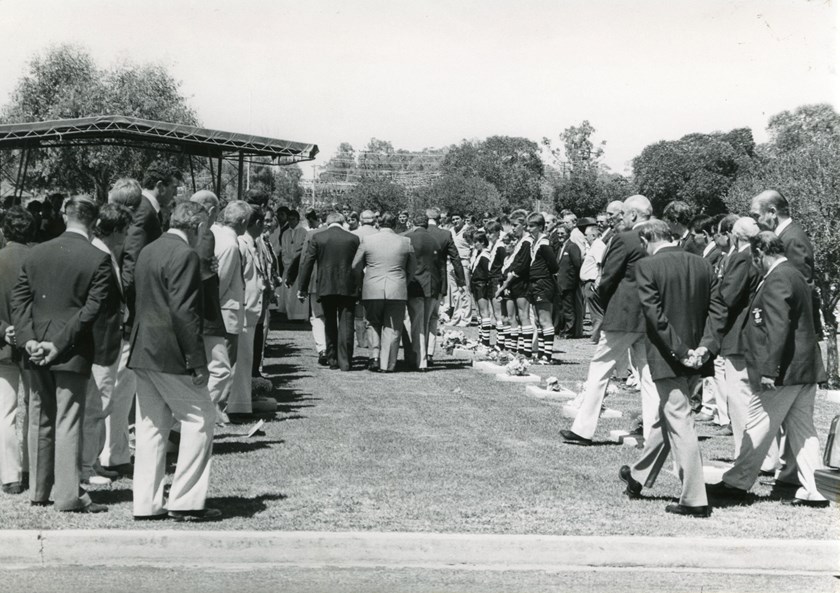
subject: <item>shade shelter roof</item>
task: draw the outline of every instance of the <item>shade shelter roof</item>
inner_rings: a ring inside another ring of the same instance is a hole
[[[251,157],[271,157],[278,165],[312,160],[318,152],[318,145],[252,135],[220,131],[193,126],[148,120],[118,115],[110,115],[75,119],[9,124],[0,125],[0,150],[17,149],[25,150],[57,146],[100,145],[118,145],[160,149],[202,157],[219,158],[239,155],[247,160]]]

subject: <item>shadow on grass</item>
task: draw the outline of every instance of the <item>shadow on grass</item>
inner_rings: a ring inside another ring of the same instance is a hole
[[[133,502],[133,490],[130,488],[113,488],[109,489],[98,489],[91,492],[91,497],[95,503],[108,505],[129,502]]]
[[[262,495],[250,498],[232,496],[216,497],[208,498],[206,504],[208,507],[217,508],[223,513],[223,519],[230,518],[250,518],[266,510],[267,508],[266,502],[277,501],[281,501],[287,498],[284,493]]]
[[[213,455],[222,455],[242,453],[247,453],[253,451],[270,448],[276,444],[285,444],[284,440],[281,439],[277,440],[249,441],[237,441],[213,442]]]

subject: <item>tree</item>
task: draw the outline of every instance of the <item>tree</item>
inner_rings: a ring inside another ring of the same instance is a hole
[[[68,44],[50,49],[44,56],[37,56],[32,60],[0,116],[2,123],[14,123],[88,117],[100,115],[123,115],[189,125],[198,125],[197,116],[180,93],[180,84],[162,66],[154,64],[137,65],[125,62],[108,69],[99,69],[85,50]],[[111,182],[118,177],[127,175],[138,177],[149,163],[160,156],[157,151],[115,146],[77,146],[45,149],[32,152],[28,183],[37,189],[95,193],[99,200],[104,200]]]
[[[492,136],[483,141],[464,141],[459,145],[453,145],[443,160],[441,167],[444,175],[452,175],[464,178],[478,177],[494,185],[501,197],[503,210],[508,211],[518,208],[532,209],[535,201],[541,197],[540,185],[544,172],[544,166],[539,154],[539,148],[536,143],[525,138],[504,136]]]
[[[662,141],[649,145],[633,161],[634,180],[639,191],[650,199],[655,210],[660,212],[668,202],[679,199],[693,205],[697,211],[713,214],[725,211],[724,199],[732,185],[739,176],[749,171],[755,160],[755,144],[750,129],[735,129],[727,133],[690,134],[676,141]]]
[[[409,205],[407,192],[403,187],[388,180],[365,177],[359,183],[343,196],[342,200],[347,202],[353,210],[360,212],[366,209],[385,211],[395,213],[403,209],[407,209]]]
[[[603,210],[607,203],[615,199],[625,199],[630,193],[630,182],[621,175],[611,173],[607,167],[600,162],[604,152],[605,140],[596,144],[592,138],[596,130],[587,119],[579,125],[566,128],[560,136],[563,146],[562,150],[554,147],[551,139],[543,138],[543,145],[548,149],[554,160],[557,167],[551,174],[547,174],[554,188],[553,197],[554,205],[557,210],[568,208],[580,216],[592,216]]]
[[[833,339],[837,329],[837,321],[834,315],[840,293],[837,286],[840,279],[840,172],[840,116],[830,107],[822,105],[800,107],[792,113],[785,111],[770,118],[768,129],[771,139],[769,143],[760,147],[756,165],[746,174],[738,178],[726,196],[726,203],[733,212],[748,213],[752,198],[765,189],[777,189],[783,193],[791,205],[792,217],[803,226],[813,243],[815,254],[815,284],[821,295],[822,312],[829,339],[829,359],[826,364],[832,386],[839,387],[837,342]]]
[[[456,211],[465,215],[472,214],[479,218],[485,212],[498,213],[502,208],[502,197],[494,185],[485,180],[478,177],[463,177],[459,175],[451,174],[440,177],[429,186],[417,190],[414,207],[417,211],[431,207],[437,207],[446,211]]]

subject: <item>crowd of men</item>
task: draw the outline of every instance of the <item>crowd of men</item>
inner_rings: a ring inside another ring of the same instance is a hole
[[[431,208],[415,216],[338,208],[321,214],[269,207],[267,194],[256,189],[222,207],[217,196],[206,190],[175,201],[180,172],[161,161],[149,166],[141,182],[118,179],[102,207],[84,195],[50,203],[62,219],[14,206],[5,213],[0,262],[0,479],[4,493],[20,494],[28,482],[31,504],[48,505],[51,494],[58,511],[105,512],[80,485],[105,484],[121,477],[133,477],[135,520],[212,521],[222,513],[206,507],[214,429],[231,421],[245,421],[274,402],[252,396],[252,379],[260,376],[271,302],[290,319],[309,319],[319,363],[334,370],[353,371],[355,346],[368,348],[367,371],[393,373],[402,346],[408,370],[422,372],[434,364],[439,319],[454,325],[478,324],[481,344],[548,364],[555,363],[555,337],[580,338],[588,314],[596,347],[576,419],[561,435],[568,443],[591,445],[609,381],[630,371],[641,393],[643,452],[637,463],[618,472],[631,499],[652,485],[671,451],[684,488],[679,503],[667,506],[667,512],[704,517],[710,514],[709,498],[742,500],[762,471],[774,472],[774,489],[794,488],[794,505],[828,505],[813,484],[819,446],[812,418],[816,384],[826,379],[818,347],[819,309],[813,282],[813,248],[780,192],[767,191],[754,198],[750,215],[695,216],[684,202],[674,202],[655,220],[648,200],[641,194],[610,203],[598,217],[577,219],[573,212],[489,214],[481,220]],[[712,421],[732,434],[736,461],[719,484],[705,486],[694,421]],[[174,440],[179,455],[169,492],[164,487],[165,453]],[[15,431],[20,382],[28,400],[22,436]],[[136,444],[133,461],[129,444],[129,424],[133,418]]]

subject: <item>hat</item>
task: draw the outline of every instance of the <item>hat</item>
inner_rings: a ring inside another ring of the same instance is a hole
[[[590,226],[597,225],[597,220],[593,218],[589,217],[585,217],[580,219],[579,219],[576,226],[581,231]]]

